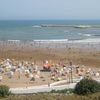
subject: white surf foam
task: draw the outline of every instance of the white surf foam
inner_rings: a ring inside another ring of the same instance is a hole
[[[76,33],[79,35],[84,35],[81,33]]]
[[[31,27],[39,28],[42,27],[38,25],[34,25],[34,26]]]
[[[20,42],[20,40],[8,40],[8,42]]]
[[[93,35],[90,34],[84,34],[82,35],[89,37]]]
[[[50,40],[32,40],[35,42],[68,42],[68,39],[52,39]]]
[[[53,40],[32,40],[35,42],[48,43],[52,42],[56,43],[60,43],[58,42],[63,43],[100,43],[100,38],[87,38],[89,39],[77,40],[70,40],[70,41],[67,39],[59,39],[55,40],[57,39]]]
[[[74,40],[70,41],[72,40],[68,41],[68,39],[63,39],[51,40],[34,40],[34,42],[38,42],[47,43],[49,42],[60,43],[58,42],[63,43],[100,43],[100,38],[94,38],[96,39],[90,38],[86,39],[80,40]]]
[[[85,36],[89,37],[93,35],[89,34],[77,33],[79,35]]]
[[[35,42],[39,43],[37,42],[42,43],[52,43],[50,42],[57,43],[100,43],[100,38],[90,38],[86,39],[80,40],[75,40],[61,39],[57,39],[43,40],[34,40],[29,42]],[[6,41],[13,42],[22,42],[19,40],[8,40]]]
[[[71,41],[69,42],[80,43],[100,43],[100,38],[89,38],[87,39],[79,40]]]

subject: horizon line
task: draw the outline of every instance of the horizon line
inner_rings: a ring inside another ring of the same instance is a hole
[[[75,21],[80,20],[100,20],[100,19],[0,19],[0,21],[19,21],[17,20],[21,21],[19,20],[26,21],[33,21],[31,20],[36,21],[34,20],[38,21],[36,20],[42,20],[40,21],[44,20],[42,21],[51,20],[55,20],[59,21],[62,20],[60,21],[64,20],[68,20],[66,21],[71,20],[75,20],[73,21],[77,20]]]

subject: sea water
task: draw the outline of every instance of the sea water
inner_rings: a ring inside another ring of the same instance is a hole
[[[32,40],[36,41],[40,40],[40,41],[44,40],[43,41],[74,41],[79,40],[79,41],[83,40],[81,41],[88,40],[92,40],[92,39],[96,41],[97,40],[99,40],[100,36],[100,27],[95,27],[83,28],[76,28],[71,26],[76,25],[88,25],[90,26],[97,25],[99,26],[100,24],[100,20],[4,20],[6,21],[2,20],[4,21],[0,21],[0,40],[23,40],[21,41],[27,40],[32,41]],[[42,25],[69,25],[66,27],[61,27],[59,26],[60,27],[55,26],[57,27],[42,27]]]

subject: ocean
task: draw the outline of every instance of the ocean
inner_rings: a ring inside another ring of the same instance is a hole
[[[100,20],[6,20],[4,21],[0,21],[0,40],[21,40],[23,41],[27,40],[31,41],[36,40],[36,41],[41,40],[48,41],[61,41],[65,40],[67,41],[86,40],[96,39],[99,40],[100,36]],[[88,27],[83,27],[85,26],[90,26]],[[62,26],[65,25],[67,26]],[[43,25],[45,26],[42,26]],[[76,27],[77,26],[79,27]]]

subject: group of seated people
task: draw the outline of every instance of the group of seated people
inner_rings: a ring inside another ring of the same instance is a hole
[[[80,76],[86,76],[84,75],[88,74],[92,76],[94,75],[95,76],[100,76],[100,72],[97,73],[97,70],[96,72],[90,69],[91,68],[87,68],[84,66],[72,65],[73,64],[66,65],[60,65],[59,63],[54,65],[53,67],[52,63],[51,65],[48,60],[44,61],[41,66],[39,66],[35,64],[32,62],[23,61],[23,62],[16,61],[14,60],[6,59],[5,61],[4,59],[0,65],[0,71],[1,75],[0,76],[0,80],[2,80],[3,79],[2,74],[3,73],[7,73],[5,74],[8,78],[12,78],[14,75],[15,74],[17,73],[18,77],[19,80],[22,74],[27,78],[30,78],[31,81],[35,81],[33,80],[41,78],[43,79],[43,77],[46,78],[46,76],[42,76],[42,72],[48,72],[49,72],[50,76],[48,78],[55,81],[59,81],[64,79],[68,79],[70,77],[69,74],[70,76],[72,72],[73,77]],[[72,66],[70,67],[69,67],[70,65]],[[42,67],[42,71],[41,70]]]

